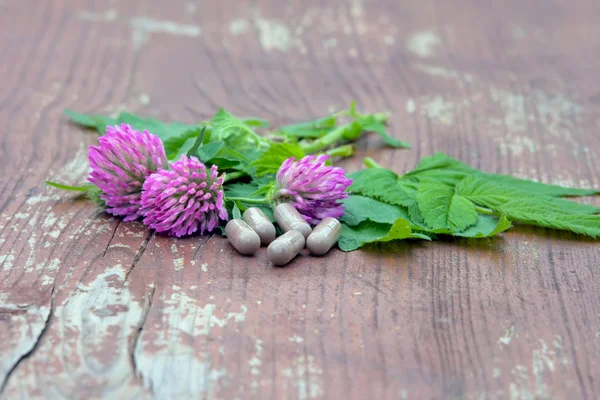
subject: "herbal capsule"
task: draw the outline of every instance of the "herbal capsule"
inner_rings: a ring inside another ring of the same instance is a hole
[[[321,256],[326,254],[338,240],[341,234],[342,225],[336,218],[325,218],[316,226],[306,242],[307,247],[312,254]]]
[[[245,222],[257,233],[260,238],[262,245],[267,245],[271,243],[276,237],[276,231],[274,226],[266,216],[260,208],[252,207],[247,209],[244,213],[242,217]]]
[[[240,253],[244,255],[252,255],[260,248],[260,238],[256,232],[250,228],[247,223],[240,219],[232,219],[226,224],[225,231],[229,240],[235,249]]]
[[[306,239],[312,231],[310,226],[295,208],[294,206],[289,203],[284,203],[277,205],[274,211],[275,219],[283,231],[286,232],[293,230],[300,232],[304,237]]]
[[[270,262],[279,267],[288,263],[304,248],[305,242],[304,236],[299,232],[294,230],[290,230],[273,241],[267,248],[267,256]]]

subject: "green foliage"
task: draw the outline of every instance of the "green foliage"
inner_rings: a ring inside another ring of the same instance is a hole
[[[257,160],[253,161],[250,165],[256,168],[256,176],[262,176],[268,174],[275,174],[286,159],[293,157],[299,159],[305,156],[305,154],[298,144],[294,143],[271,143],[269,147]]]
[[[428,236],[422,233],[417,233],[412,231],[410,222],[403,218],[398,218],[391,224],[374,222],[370,220],[366,220],[354,226],[343,224],[340,238],[338,242],[338,247],[343,251],[353,251],[367,244],[374,243],[382,243],[396,240],[409,239],[422,239],[429,240]]]
[[[346,208],[341,221],[349,225],[357,225],[366,220],[379,223],[388,223],[399,218],[409,219],[408,212],[404,207],[388,204],[369,197],[356,195],[352,195],[342,201]]]
[[[321,137],[330,132],[337,124],[336,116],[326,116],[318,119],[297,124],[285,125],[278,130],[286,136],[300,139],[307,138],[316,138]]]
[[[237,118],[223,109],[220,109],[213,117],[210,122],[212,133],[212,140],[225,142],[229,146],[239,152],[242,152],[249,149],[255,150],[265,149],[270,145],[271,141],[257,134],[252,128],[252,126]]]
[[[369,115],[358,120],[361,125],[362,125],[362,129],[368,132],[373,132],[379,135],[388,146],[395,148],[404,148],[408,149],[411,148],[410,144],[404,141],[395,138],[390,135],[387,131],[387,126],[383,123],[376,119],[374,115]]]
[[[389,204],[399,205],[407,207],[411,205],[414,201],[409,194],[410,189],[409,185],[401,181],[399,177],[393,171],[382,168],[370,168],[350,174],[349,177],[353,179],[353,183],[349,190],[351,193],[358,194],[376,199]]]
[[[417,203],[420,210],[428,227],[434,230],[448,230],[452,233],[457,232],[462,232],[477,222],[477,213],[474,205],[471,201],[464,197],[455,193],[453,188],[437,182],[430,181],[421,183],[418,190]]]
[[[590,236],[595,238],[600,236],[600,215],[591,215],[589,214],[600,212],[600,208],[543,195],[537,195],[501,184],[499,185],[494,182],[489,182],[479,177],[469,177],[460,182],[455,189],[458,193],[479,205],[505,215],[512,220],[539,226],[569,231]]]

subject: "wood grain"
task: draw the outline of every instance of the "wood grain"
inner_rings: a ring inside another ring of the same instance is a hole
[[[234,114],[259,116],[280,123],[304,120],[346,106],[352,99],[369,111],[391,110],[393,134],[415,145],[411,151],[386,149],[375,135],[360,141],[358,157],[342,165],[357,170],[364,155],[400,172],[412,168],[421,157],[439,150],[485,170],[574,186],[599,187],[600,92],[597,86],[600,6],[593,0],[408,2],[364,0],[221,2],[64,0],[48,2],[4,0],[0,2],[0,160],[0,398],[32,398],[274,398],[525,399],[596,398],[600,396],[600,274],[600,251],[597,243],[565,233],[519,226],[495,240],[395,244],[389,247],[346,253],[335,250],[322,259],[303,255],[285,268],[270,267],[263,248],[255,257],[241,258],[222,237],[210,236],[176,240],[147,233],[139,223],[123,223],[95,210],[92,204],[44,186],[45,178],[79,184],[87,174],[86,149],[96,138],[65,122],[62,109],[111,113],[127,110],[170,120],[194,122],[225,106]]]

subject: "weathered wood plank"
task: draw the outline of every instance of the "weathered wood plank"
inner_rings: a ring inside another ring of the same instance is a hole
[[[125,224],[95,211],[91,205],[43,186],[46,177],[75,184],[87,175],[86,148],[95,139],[66,124],[60,113],[66,107],[95,112],[137,111],[163,118],[193,122],[224,106],[236,114],[261,116],[280,122],[298,121],[346,106],[353,99],[370,111],[391,110],[393,134],[414,144],[413,151],[386,150],[375,136],[360,141],[358,158],[343,165],[356,170],[367,154],[399,172],[411,168],[421,156],[440,150],[485,170],[570,185],[600,187],[598,90],[592,83],[600,65],[595,38],[599,35],[598,10],[593,1],[507,1],[407,2],[354,0],[262,2],[249,6],[234,2],[111,2],[70,0],[39,5],[32,1],[0,3],[0,46],[5,63],[0,63],[0,156],[3,161],[0,177],[0,397],[5,398],[324,398],[461,398],[598,398],[600,310],[597,244],[572,235],[521,227],[493,240],[398,244],[384,250],[343,254],[337,250],[325,258],[301,257],[285,268],[271,268],[262,250],[255,258],[240,258],[221,237],[197,237],[179,240],[147,235],[140,223]]]

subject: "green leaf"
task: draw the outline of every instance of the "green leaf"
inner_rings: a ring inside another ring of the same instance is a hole
[[[486,173],[472,168],[461,162],[442,153],[436,153],[434,156],[424,157],[418,164],[416,168],[405,175],[405,178],[411,177],[420,180],[436,180],[451,185],[457,184],[459,181],[468,176],[478,175],[483,177],[487,180],[532,193],[556,197],[571,196],[584,196],[598,194],[600,190],[586,189],[568,188],[556,185],[545,184],[529,180],[521,179],[507,175]]]
[[[328,116],[326,117],[297,124],[288,125],[281,127],[279,131],[290,137],[299,138],[319,138],[330,132],[336,125],[336,118],[333,116]]]
[[[251,117],[247,117],[245,118],[240,118],[241,122],[251,127],[262,128],[268,128],[270,124],[269,123],[268,121],[263,119]]]
[[[381,122],[376,120],[372,114],[359,121],[363,124],[363,130],[377,133],[384,141],[388,146],[396,148],[408,148],[412,147],[407,142],[397,139],[393,137],[387,132],[387,128],[385,124]]]
[[[91,128],[96,129],[99,133],[104,134],[105,132],[106,126],[111,125],[117,124],[117,119],[106,116],[100,115],[93,115],[78,113],[72,110],[64,109],[64,114],[68,116],[74,123],[87,128]]]
[[[232,211],[232,215],[234,219],[241,219],[241,213],[236,202],[234,202],[234,205]]]
[[[242,152],[246,149],[265,149],[271,142],[267,139],[262,137],[255,132],[252,127],[223,109],[220,109],[213,117],[210,122],[212,128],[213,140],[217,140],[224,141],[228,146]]]
[[[428,227],[434,230],[443,230],[447,229],[452,233],[463,231],[477,222],[477,213],[474,205],[471,201],[464,197],[455,193],[452,187],[446,185],[438,182],[424,182],[419,185],[417,200],[418,206]]]
[[[224,142],[219,141],[217,142],[212,142],[204,145],[199,148],[196,153],[200,161],[204,163],[212,160],[220,151],[224,147]]]
[[[495,182],[488,182],[479,177],[469,177],[460,182],[456,188],[457,192],[477,204],[506,215],[511,220],[539,226],[569,231],[590,236],[595,238],[600,236],[600,215],[589,215],[593,212],[598,212],[600,208],[589,205],[580,204],[566,200],[532,193],[496,184]]]
[[[404,239],[423,239],[430,240],[428,236],[421,233],[414,233],[410,226],[410,222],[402,218],[398,218],[393,224],[385,223],[379,223],[368,220],[362,222],[355,226],[350,226],[346,224],[342,224],[342,232],[337,246],[343,251],[353,251],[369,243],[386,242]]]
[[[381,223],[389,223],[389,221],[394,221],[400,218],[409,219],[408,213],[404,207],[389,204],[367,197],[356,195],[352,195],[342,201],[346,208],[344,214],[340,220],[349,225],[357,225],[364,221],[368,220]]]
[[[530,191],[523,190],[492,181],[488,181],[485,177],[477,176],[471,176],[460,181],[456,188],[457,193],[461,194],[477,204],[495,210],[519,206],[533,209],[538,207],[545,212],[560,212],[570,214],[592,214],[600,212],[600,207],[584,204],[577,203],[569,200],[546,196]]]
[[[225,185],[225,198],[231,197],[252,198],[263,198],[261,197],[255,196],[255,193],[259,191],[260,188],[258,184],[254,182],[246,183],[238,182]]]
[[[268,149],[256,160],[249,165],[256,167],[256,176],[262,176],[266,174],[273,174],[277,172],[283,162],[289,158],[292,157],[299,159],[305,156],[305,154],[298,144],[294,143],[271,143]]]
[[[206,131],[206,127],[201,128],[203,129],[196,129],[195,132],[197,136],[195,141],[192,147],[187,151],[187,155],[188,157],[196,155],[197,152],[200,147],[203,143],[205,137]]]
[[[353,179],[353,183],[349,190],[352,193],[370,197],[389,204],[393,204],[408,207],[414,202],[413,197],[409,193],[410,188],[403,182],[399,178],[393,171],[382,168],[372,168],[361,170],[348,176]]]
[[[512,225],[510,221],[503,215],[498,218],[480,214],[475,225],[474,225],[462,232],[453,234],[456,236],[471,238],[482,238],[494,236],[509,229]]]
[[[56,182],[46,180],[45,183],[50,186],[56,188],[67,191],[72,191],[85,192],[89,189],[86,185],[76,186],[72,186],[63,184]]]

